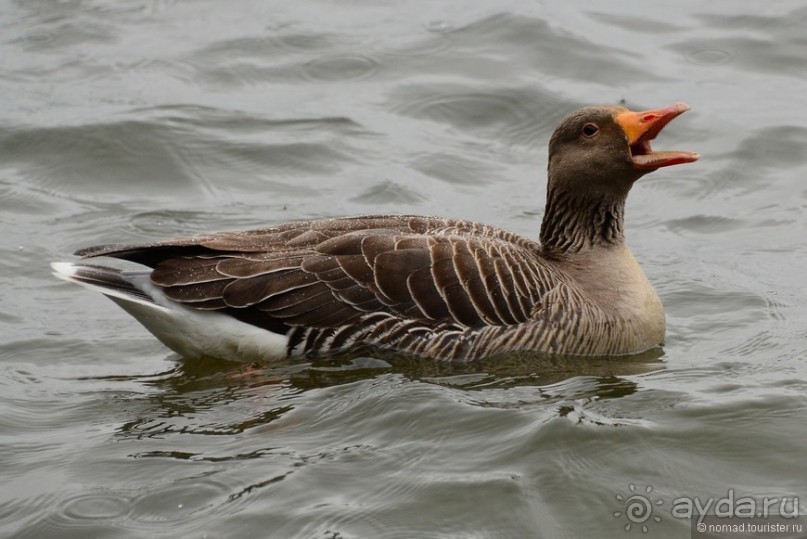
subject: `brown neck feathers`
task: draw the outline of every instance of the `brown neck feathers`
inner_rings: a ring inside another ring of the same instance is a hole
[[[550,188],[547,194],[546,206],[540,233],[540,241],[544,250],[553,253],[571,253],[595,246],[616,246],[624,243],[624,213],[625,197],[603,197],[591,198],[581,197],[579,193],[570,193],[557,189]]]

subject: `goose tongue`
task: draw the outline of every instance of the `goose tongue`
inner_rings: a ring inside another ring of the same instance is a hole
[[[699,157],[698,153],[679,151],[652,151],[650,143],[669,122],[690,108],[686,103],[680,102],[665,108],[639,112],[625,111],[616,115],[615,119],[625,132],[630,148],[631,158],[634,168],[638,170],[653,170],[657,168],[696,161]]]

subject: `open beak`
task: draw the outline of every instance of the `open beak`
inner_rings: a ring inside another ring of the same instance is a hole
[[[686,103],[680,102],[665,108],[640,112],[625,111],[617,114],[614,118],[622,128],[627,138],[630,149],[631,159],[635,169],[647,171],[678,164],[694,162],[699,158],[699,154],[691,152],[675,151],[652,151],[650,143],[669,122],[690,108]]]

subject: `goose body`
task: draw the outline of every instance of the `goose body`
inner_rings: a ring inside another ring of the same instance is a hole
[[[689,108],[681,103],[665,109],[635,113],[619,107],[591,107],[575,112],[558,127],[550,143],[548,191],[540,243],[489,225],[460,220],[404,215],[363,216],[287,223],[257,230],[217,233],[140,245],[106,245],[79,250],[76,254],[88,258],[112,257],[138,263],[142,269],[124,270],[88,262],[52,264],[57,276],[104,293],[133,316],[166,345],[186,357],[211,356],[234,360],[260,360],[300,356],[314,356],[367,347],[438,359],[466,361],[516,351],[583,356],[627,355],[644,351],[663,343],[665,324],[661,302],[623,240],[623,211],[626,195],[636,178],[659,167],[696,160],[698,155],[686,152],[651,152],[649,143],[667,122]]]

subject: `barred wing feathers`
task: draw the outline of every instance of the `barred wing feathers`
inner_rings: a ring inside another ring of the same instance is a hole
[[[407,321],[408,332],[423,328],[460,332],[494,326],[509,326],[527,322],[543,297],[564,279],[540,262],[537,243],[501,229],[467,221],[407,216],[369,216],[353,218],[290,223],[271,228],[242,232],[222,233],[136,246],[101,246],[76,253],[86,257],[111,256],[143,263],[154,268],[150,279],[171,299],[190,308],[225,312],[243,321],[283,334],[292,328],[344,328],[380,319],[375,314],[387,313],[386,323]]]

